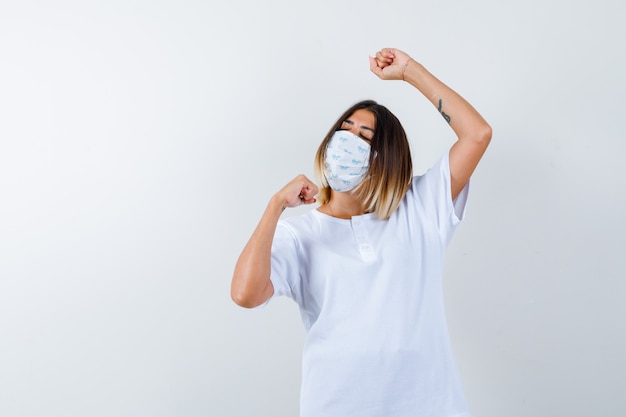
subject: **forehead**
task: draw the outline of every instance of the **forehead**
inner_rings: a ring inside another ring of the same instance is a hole
[[[359,126],[368,127],[375,130],[376,124],[376,118],[373,112],[365,109],[358,109],[347,118]]]

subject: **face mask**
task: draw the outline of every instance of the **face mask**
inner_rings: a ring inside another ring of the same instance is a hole
[[[324,174],[331,188],[336,191],[341,192],[352,190],[360,184],[365,176],[369,168],[370,145],[366,142],[354,134],[348,131],[336,131],[330,139],[326,152]]]

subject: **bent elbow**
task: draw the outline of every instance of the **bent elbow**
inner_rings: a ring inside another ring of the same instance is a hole
[[[485,123],[479,127],[475,128],[466,138],[466,143],[471,145],[477,152],[484,153],[489,145],[491,140],[492,134],[492,130],[491,126]]]
[[[234,303],[241,307],[248,308],[253,308],[257,307],[267,301],[273,292],[273,286],[272,289],[272,293],[268,293],[268,288],[259,291],[255,291],[248,288],[235,285],[231,285],[231,298]]]
[[[478,137],[478,141],[483,144],[484,144],[485,148],[490,143],[492,136],[493,132],[491,127],[486,121],[483,127],[480,131]]]
[[[236,304],[241,307],[246,308],[252,308],[256,307],[249,296],[244,293],[232,291],[231,289],[231,298],[235,304]]]
[[[459,141],[463,142],[467,145],[471,146],[475,150],[484,152],[488,146],[491,140],[492,136],[492,128],[487,122],[481,121],[482,122],[474,126],[470,129],[459,135]]]

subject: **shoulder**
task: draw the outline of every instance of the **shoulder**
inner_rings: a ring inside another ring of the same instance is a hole
[[[452,207],[453,203],[451,199],[450,178],[449,152],[446,152],[429,168],[423,174],[414,176],[412,184],[406,196],[410,206],[413,200],[418,205],[431,208],[448,209]]]
[[[412,187],[410,188],[415,188],[421,184],[428,181],[434,175],[442,171],[442,169],[446,169],[447,155],[448,155],[446,152],[445,156],[441,156],[431,165],[426,168],[422,173],[414,175],[412,179]]]
[[[415,176],[413,179],[415,184],[416,183],[431,181],[443,177],[449,177],[450,173],[449,158],[449,152],[446,152],[438,158],[432,166],[426,170],[423,174]]]
[[[309,211],[301,214],[292,215],[282,218],[278,223],[277,231],[282,229],[283,231],[288,233],[295,237],[299,235],[305,234],[311,231],[319,221],[318,217],[315,213],[317,210],[313,209]]]
[[[414,176],[412,181],[412,185],[409,191],[417,192],[419,191],[424,192],[428,190],[443,188],[446,188],[446,184],[449,183],[450,174],[449,159],[449,152],[444,153],[436,162],[422,174]]]

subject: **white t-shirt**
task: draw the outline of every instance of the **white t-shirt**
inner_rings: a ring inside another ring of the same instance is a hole
[[[305,214],[283,219],[278,224],[272,247],[271,278],[276,296],[286,295],[298,303],[307,333],[303,353],[300,413],[304,417],[470,417],[451,348],[444,311],[442,277],[445,249],[464,213],[468,192],[467,186],[453,204],[451,200],[449,158],[447,153],[426,174],[414,177],[412,185],[399,207],[388,220],[379,220],[371,213],[347,219],[338,219],[313,210]]]

